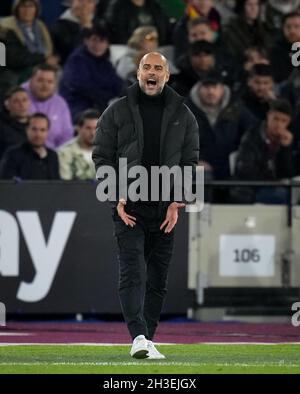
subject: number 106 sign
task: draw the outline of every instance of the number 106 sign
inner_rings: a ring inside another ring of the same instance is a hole
[[[245,235],[221,235],[219,248],[220,276],[231,277],[269,277],[274,276],[275,260],[275,237],[270,235],[257,235],[253,236]]]

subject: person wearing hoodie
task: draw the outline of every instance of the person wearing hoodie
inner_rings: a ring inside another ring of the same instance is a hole
[[[96,6],[99,0],[71,0],[70,6],[51,27],[50,30],[56,51],[60,57],[61,64],[64,65],[69,56],[74,50],[78,46],[82,43],[82,33],[84,29],[91,28],[95,20]]]
[[[31,101],[30,114],[37,112],[46,114],[50,121],[49,131],[47,134],[47,139],[46,143],[49,148],[55,149],[73,137],[74,132],[69,108],[63,97],[57,93],[58,69],[54,66],[42,64],[34,68],[31,78],[21,86],[27,91]]]
[[[85,110],[94,108],[103,111],[108,105],[110,100],[119,96],[122,88],[122,80],[117,74],[112,64],[109,59],[109,46],[108,33],[105,27],[101,25],[97,25],[90,29],[86,29],[84,36],[84,43],[74,51],[66,63],[60,84],[60,93],[65,98],[69,105],[73,120],[76,122],[78,115]]]
[[[230,88],[223,83],[222,77],[218,72],[213,72],[204,79],[196,84],[192,89],[186,103],[195,116],[197,120],[199,128],[199,139],[201,148],[199,158],[199,164],[204,166],[206,172],[215,180],[227,180],[230,176],[230,172],[229,157],[232,152],[236,151],[239,145],[241,138],[246,131],[256,123],[256,119],[252,116],[242,104],[233,100]]]
[[[275,44],[271,50],[271,64],[274,71],[274,77],[276,83],[280,83],[286,81],[295,68],[292,63],[291,57],[292,47],[293,43],[300,41],[300,11],[298,12],[293,12],[284,16],[283,20],[282,33],[281,37]]]

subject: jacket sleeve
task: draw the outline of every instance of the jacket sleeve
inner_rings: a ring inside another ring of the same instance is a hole
[[[194,193],[194,188],[196,184],[196,168],[199,158],[199,130],[197,121],[195,117],[187,107],[187,127],[184,140],[182,149],[181,156],[180,166],[183,172],[184,167],[192,167],[192,179],[190,179],[191,183],[191,188]],[[182,190],[184,202],[188,202],[185,198],[187,193],[191,190],[185,190],[185,184],[183,184],[183,190]]]
[[[116,189],[116,199],[110,199],[110,204],[115,208],[119,199],[118,194],[118,182],[117,159],[117,151],[118,147],[117,138],[117,125],[115,124],[112,107],[108,107],[104,112],[98,121],[96,131],[96,135],[94,139],[93,146],[92,158],[95,165],[96,173],[100,167],[105,166],[109,166],[115,169],[116,179],[116,184],[111,185]],[[106,178],[99,177],[99,173],[95,175],[100,182]]]
[[[199,157],[199,130],[197,121],[195,117],[190,110],[186,106],[188,113],[187,128],[185,136],[184,141],[181,158],[180,166],[193,166],[194,169],[198,163]]]

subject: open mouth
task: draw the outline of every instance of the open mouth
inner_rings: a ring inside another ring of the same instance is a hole
[[[151,78],[147,79],[147,86],[150,87],[150,86],[153,87],[157,85],[157,81],[155,80],[156,79]]]

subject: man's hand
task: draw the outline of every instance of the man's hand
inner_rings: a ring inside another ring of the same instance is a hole
[[[287,147],[291,145],[293,141],[293,134],[289,131],[287,130],[281,133],[279,139],[280,137],[280,144],[285,147]]]
[[[119,216],[125,224],[130,226],[133,228],[136,224],[136,218],[126,213],[125,208],[126,202],[119,202],[117,206],[117,211]]]
[[[160,227],[160,230],[163,230],[164,227],[167,226],[164,231],[166,233],[170,233],[176,224],[178,219],[178,209],[181,208],[185,207],[185,205],[184,203],[180,203],[174,202],[170,204],[167,211],[166,217],[164,221]]]

